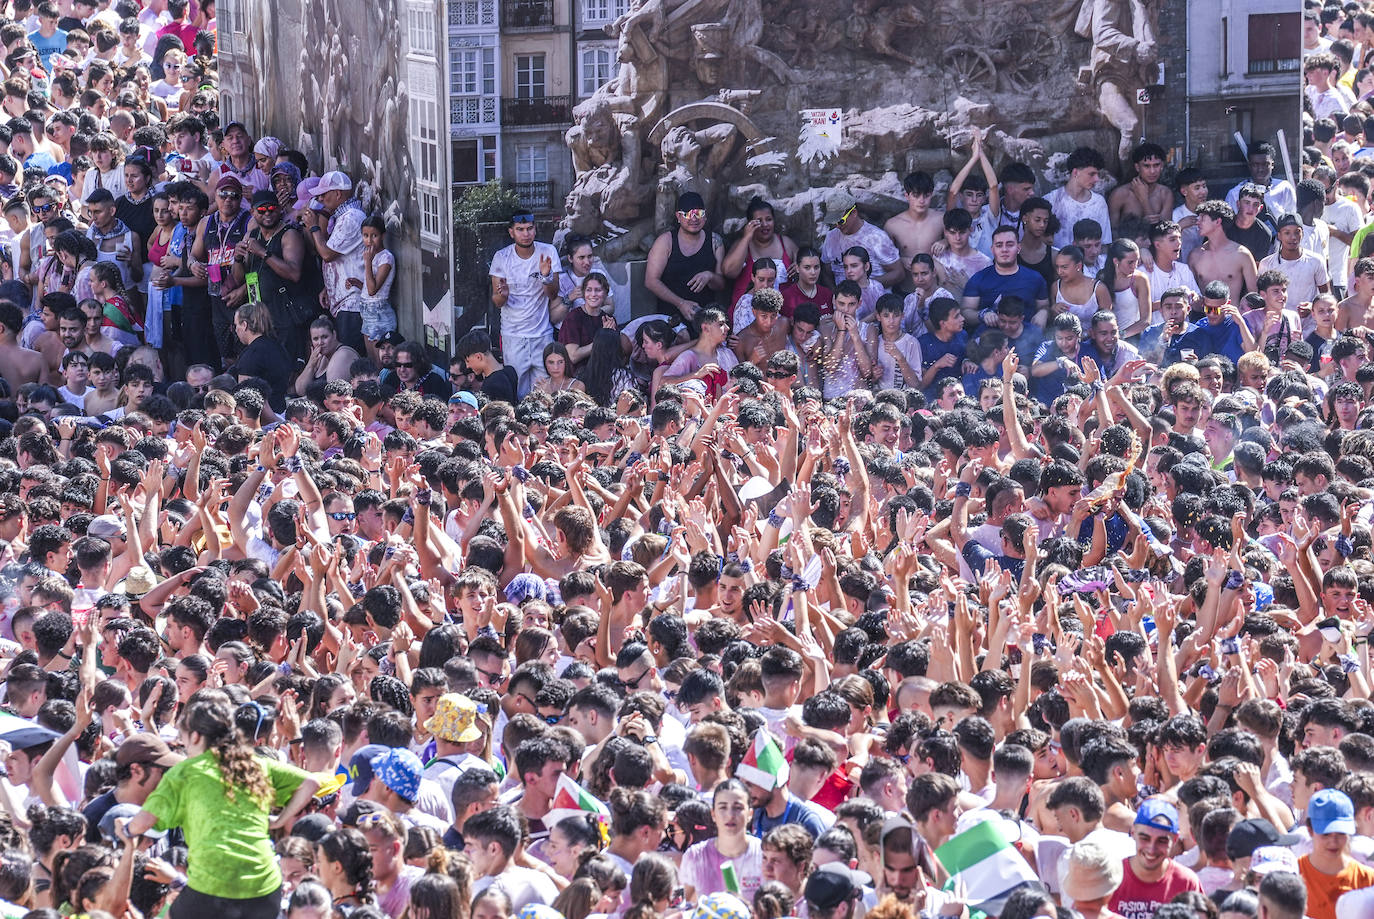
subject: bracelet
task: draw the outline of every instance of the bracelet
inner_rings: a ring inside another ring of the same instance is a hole
[[[299,473],[303,468],[303,462],[298,454],[286,458],[284,464],[288,471],[292,473]]]
[[[1229,571],[1223,584],[1223,590],[1236,590],[1244,583],[1244,574],[1239,571]]]
[[[795,573],[791,567],[785,564],[783,564],[780,569],[780,579],[785,581],[790,580],[794,577]]]
[[[413,510],[411,508],[407,507],[403,515],[402,520],[402,524],[413,524],[414,518]]]
[[[519,465],[511,466],[511,475],[522,483],[527,482],[530,474],[528,470]]]
[[[775,509],[769,513],[767,520],[768,524],[780,530],[784,522],[783,518],[778,515]]]
[[[955,497],[967,498],[971,496],[972,486],[970,483],[959,481],[955,486]]]
[[[805,592],[811,589],[811,586],[804,577],[796,576],[791,579],[791,584],[793,592]]]

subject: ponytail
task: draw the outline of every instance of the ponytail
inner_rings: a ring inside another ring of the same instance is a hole
[[[200,735],[218,762],[227,798],[233,802],[238,789],[244,789],[256,803],[265,808],[270,806],[273,796],[265,771],[254,755],[253,748],[243,740],[235,724],[235,712],[226,702],[222,703],[216,699],[199,699],[188,704],[181,723],[186,732]]]

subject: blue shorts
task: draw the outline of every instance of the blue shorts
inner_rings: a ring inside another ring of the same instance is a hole
[[[386,301],[373,301],[363,300],[361,304],[362,324],[362,335],[370,340],[376,341],[389,332],[397,329],[397,319],[394,309]]]

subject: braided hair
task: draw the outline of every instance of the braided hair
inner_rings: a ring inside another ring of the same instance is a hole
[[[323,855],[340,865],[359,902],[364,904],[373,902],[374,882],[372,860],[367,839],[358,829],[344,828],[332,832],[321,838],[317,844]]]
[[[233,801],[238,790],[243,788],[260,806],[267,807],[272,800],[272,792],[264,769],[256,759],[251,745],[245,742],[236,725],[235,710],[227,701],[216,698],[201,698],[190,701],[182,717],[182,728],[189,733],[199,734],[218,762],[225,787],[226,797]]]

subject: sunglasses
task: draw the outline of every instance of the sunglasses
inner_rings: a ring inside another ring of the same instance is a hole
[[[550,725],[557,725],[561,719],[562,715],[543,715],[545,716],[540,716],[544,722]]]
[[[241,193],[232,191],[221,191],[217,193],[217,197],[227,200],[232,199],[236,200],[242,197]]]
[[[261,205],[255,208],[255,213],[264,214],[278,211],[279,207],[276,205]]]
[[[352,521],[356,519],[356,512],[330,512],[328,515],[332,520],[341,522],[344,521]]]
[[[857,211],[857,205],[854,205],[845,211],[835,224],[837,226],[843,223]]]
[[[402,368],[413,369],[416,365],[412,362],[403,362],[397,361],[395,367]]]
[[[769,379],[783,379],[794,375],[788,372],[786,372],[773,370],[766,373],[766,377]]]
[[[36,213],[48,213],[55,209],[58,205],[50,203],[45,205],[34,205],[32,210]]]
[[[682,216],[690,220],[699,219],[704,219],[706,215],[705,209],[695,209],[690,211],[677,212]]]

